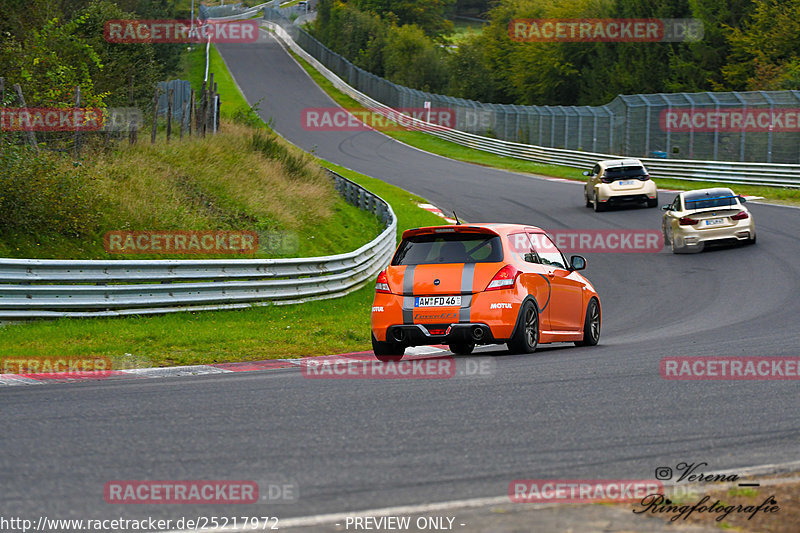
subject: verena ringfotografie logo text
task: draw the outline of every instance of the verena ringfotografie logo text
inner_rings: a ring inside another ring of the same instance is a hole
[[[626,501],[635,501],[640,500],[651,494],[662,493],[663,485],[660,481],[646,480],[557,480],[535,479],[525,479],[523,480],[513,480],[509,485],[509,498],[514,503],[580,503]]]
[[[253,231],[109,231],[104,236],[104,248],[109,253],[132,254],[253,254],[257,250],[259,238],[257,233]]]
[[[365,131],[374,130],[387,131],[408,130],[423,122],[433,124],[434,128],[449,129],[455,128],[456,123],[456,115],[454,110],[449,108],[401,108],[389,111],[385,110],[377,111],[362,109],[345,109],[337,107],[330,108],[306,108],[302,110],[301,119],[301,124],[304,130],[311,131]],[[431,125],[425,125],[426,129],[430,129]]]
[[[94,372],[101,373],[111,371],[112,367],[110,359],[106,357],[82,356],[14,356],[0,358],[0,373],[21,375],[34,374],[50,374],[67,375],[74,374],[78,375],[88,372]]]
[[[219,23],[209,21],[204,24],[194,24],[189,20],[142,20],[128,19],[126,20],[109,20],[104,25],[104,37],[108,42],[115,43],[135,44],[146,43],[204,43],[210,40],[213,43],[255,43],[258,39],[258,20],[248,20]]]
[[[662,379],[673,380],[800,380],[800,357],[764,357],[742,356],[740,357],[666,357],[660,360],[660,371]]]
[[[665,42],[698,41],[703,38],[703,24],[699,19],[658,19],[610,18],[549,19],[511,19],[508,26],[508,34],[512,40],[526,42]]]
[[[748,109],[736,107],[715,109],[666,109],[660,112],[659,121],[662,131],[669,132],[777,132],[800,132],[800,108],[756,109]]]

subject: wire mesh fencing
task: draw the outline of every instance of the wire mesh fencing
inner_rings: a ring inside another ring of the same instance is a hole
[[[383,104],[396,109],[430,107],[451,110],[455,119],[454,128],[460,131],[507,141],[561,149],[622,155],[632,157],[713,161],[730,161],[793,164],[800,163],[800,91],[763,91],[620,95],[604,106],[531,106],[485,103],[412,89],[391,82],[359,68],[342,56],[332,51],[275,9],[264,8],[265,19],[281,26],[299,46],[354,88]]]

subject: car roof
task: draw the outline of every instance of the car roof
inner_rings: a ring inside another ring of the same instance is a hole
[[[720,197],[737,196],[730,188],[722,188],[718,187],[716,188],[697,189],[688,191],[684,191],[680,193],[683,197],[698,198],[703,196],[714,197]]]
[[[422,227],[407,230],[403,232],[403,238],[410,236],[421,234],[433,233],[439,230],[443,233],[456,233],[460,232],[469,233],[483,230],[500,235],[507,235],[519,231],[528,231],[545,232],[540,228],[532,225],[501,223],[476,223],[474,224],[448,225]]]
[[[607,160],[599,161],[598,164],[606,168],[621,166],[645,166],[639,159],[623,159]]]

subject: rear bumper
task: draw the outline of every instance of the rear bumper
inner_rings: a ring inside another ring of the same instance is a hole
[[[641,203],[646,201],[650,198],[645,194],[627,194],[625,195],[611,196],[604,200],[601,200],[601,202],[605,201],[605,203],[610,204],[637,203]]]
[[[466,343],[483,344],[489,344],[498,343],[488,325],[477,323],[457,323],[459,324],[441,325],[420,324],[406,325],[395,325],[387,328],[387,341],[400,343],[406,346],[418,346],[438,344]],[[432,333],[431,330],[441,330],[445,329],[445,333]]]
[[[623,203],[638,203],[656,199],[658,194],[657,187],[651,179],[642,183],[640,187],[618,190],[613,189],[610,184],[601,184],[597,186],[597,197],[600,202],[608,204]]]
[[[505,342],[512,336],[524,295],[516,293],[522,290],[521,285],[512,291],[504,290],[476,293],[466,297],[461,308],[437,308],[423,309],[413,307],[413,298],[399,295],[376,293],[372,310],[371,330],[376,340],[384,342],[400,342],[392,334],[397,331],[403,332],[403,344],[410,346],[445,344],[452,342],[474,342],[478,344],[488,344]],[[473,334],[474,328],[480,328],[482,335],[478,340]]]
[[[698,246],[706,243],[710,244],[715,243],[722,244],[749,240],[755,237],[755,226],[751,218],[750,220],[740,221],[735,225],[722,228],[708,229],[697,230],[690,226],[682,228],[674,233],[685,246],[689,247]]]

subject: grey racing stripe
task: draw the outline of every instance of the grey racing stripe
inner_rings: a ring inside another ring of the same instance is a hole
[[[473,288],[475,263],[468,263],[463,266],[461,286],[462,304],[459,313],[459,322],[470,322],[471,307],[471,303]]]
[[[403,292],[403,324],[406,325],[413,324],[414,304],[414,298],[413,294],[414,290],[414,273],[416,265],[408,265],[404,272],[402,294]]]

